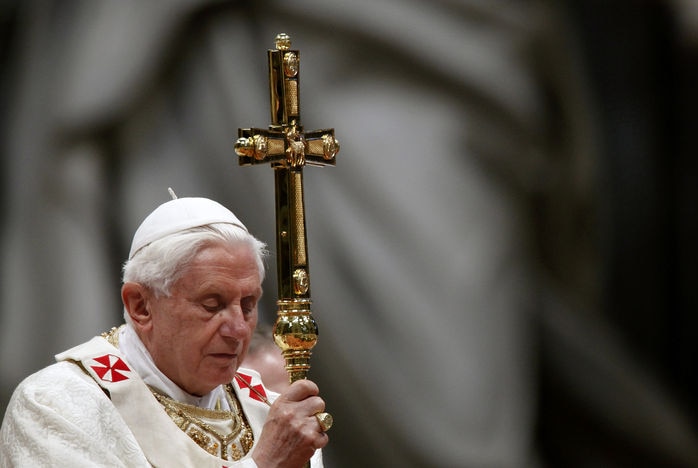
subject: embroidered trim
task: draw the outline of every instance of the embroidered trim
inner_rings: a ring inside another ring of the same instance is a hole
[[[102,333],[100,336],[104,338],[112,345],[117,348],[119,348],[119,334],[121,330],[126,326],[124,324],[118,327],[113,327],[107,332]]]
[[[243,385],[250,390],[250,397],[256,400],[263,402],[271,407],[271,403],[268,399],[265,392],[264,387],[260,384],[252,386],[252,377],[248,375],[242,374],[236,371],[235,378],[238,382],[238,384],[242,389],[242,385]]]
[[[238,461],[248,453],[254,444],[254,436],[230,385],[226,385],[226,396],[232,411],[220,411],[201,408],[176,401],[158,392],[151,387],[150,390],[172,420],[183,431],[198,445],[211,454],[226,460]],[[203,419],[218,421],[218,426],[226,425],[230,427],[229,433],[224,434],[214,427]]]

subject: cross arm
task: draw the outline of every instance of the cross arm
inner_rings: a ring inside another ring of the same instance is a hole
[[[273,166],[296,167],[306,164],[318,166],[335,165],[340,146],[334,135],[334,129],[323,129],[305,133],[295,125],[282,130],[253,128],[239,129],[238,134],[238,139],[235,145],[235,151],[239,158],[239,165],[244,166],[269,163]]]

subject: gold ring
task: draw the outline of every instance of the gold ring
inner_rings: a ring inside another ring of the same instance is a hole
[[[322,431],[325,432],[329,430],[332,426],[333,422],[333,417],[329,413],[323,412],[319,412],[321,413],[314,414],[319,424]]]

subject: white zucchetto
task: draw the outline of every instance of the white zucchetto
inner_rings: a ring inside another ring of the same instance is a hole
[[[235,225],[246,231],[248,230],[241,221],[229,210],[217,202],[206,198],[192,197],[174,199],[162,204],[146,217],[136,231],[134,235],[129,255],[129,261],[141,249],[149,244],[172,234],[192,228],[215,223],[225,223]]]

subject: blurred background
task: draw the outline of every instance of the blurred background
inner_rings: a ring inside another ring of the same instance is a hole
[[[168,199],[168,186],[180,196],[209,196],[229,207],[274,251],[273,172],[267,167],[239,168],[233,149],[238,127],[266,127],[269,123],[266,53],[278,32],[287,32],[301,53],[301,116],[306,130],[333,127],[342,145],[336,168],[305,170],[313,311],[321,332],[311,372],[336,420],[325,456],[327,467],[555,467],[698,466],[697,292],[698,178],[695,107],[698,103],[698,4],[691,0],[540,0],[491,0],[215,1],[4,0],[0,5],[0,97],[1,173],[0,416],[19,380],[53,360],[53,355],[121,323],[120,270],[136,227],[151,210]],[[275,320],[275,264],[272,256],[261,313],[264,323]]]

